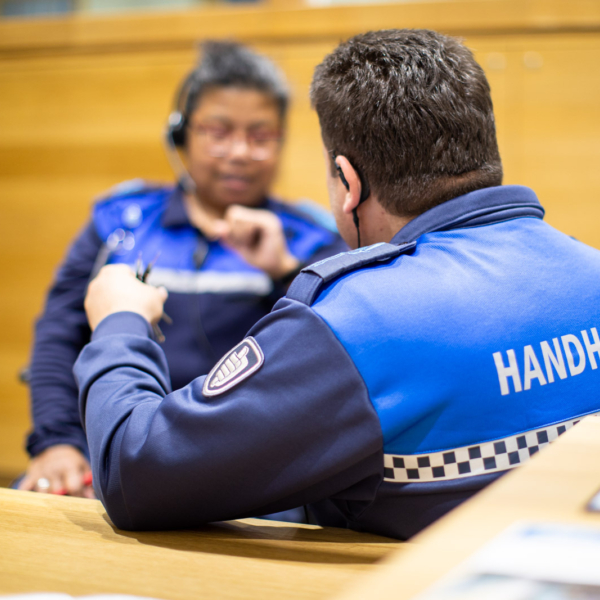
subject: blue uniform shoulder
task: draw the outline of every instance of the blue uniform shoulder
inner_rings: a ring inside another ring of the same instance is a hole
[[[294,281],[285,295],[289,298],[310,305],[315,301],[324,285],[328,284],[346,274],[350,272],[393,259],[402,254],[412,251],[416,246],[416,241],[399,245],[380,243],[335,255],[306,267]]]
[[[132,231],[138,228],[149,215],[165,209],[169,196],[173,191],[173,187],[162,184],[151,183],[141,179],[135,179],[116,185],[98,198],[93,209],[93,222],[100,237],[104,242],[112,232],[119,228]]]

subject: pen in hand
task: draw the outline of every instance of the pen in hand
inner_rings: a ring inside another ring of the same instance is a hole
[[[144,283],[145,283],[152,270],[152,269],[160,254],[160,251],[151,262],[150,260],[144,270],[142,261],[141,252],[137,259],[135,271],[137,279]],[[157,322],[152,325],[153,331],[157,341],[162,344],[165,340],[165,337]],[[172,320],[170,316],[163,312],[161,318],[168,324],[172,324]]]

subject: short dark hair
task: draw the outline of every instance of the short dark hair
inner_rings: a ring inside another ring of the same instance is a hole
[[[470,51],[456,39],[433,31],[404,29],[368,32],[354,37],[339,46],[316,67],[311,87],[311,101],[318,114],[324,143],[328,150],[347,157],[363,174],[386,211],[399,216],[415,216],[442,202],[474,190],[502,184],[502,167],[497,144],[492,103],[487,79]]]
[[[227,41],[208,40],[201,44],[201,59],[197,66],[187,76],[181,86],[177,102],[177,109],[188,119],[199,103],[204,93],[216,87],[231,87],[256,90],[272,97],[278,108],[280,116],[284,120],[289,103],[289,92],[285,78],[279,68],[267,57],[256,53],[239,43]]]

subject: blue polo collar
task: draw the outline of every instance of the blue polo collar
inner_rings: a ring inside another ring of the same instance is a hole
[[[487,225],[521,217],[530,217],[543,219],[545,212],[533,191],[527,187],[514,185],[507,185],[482,189],[458,197],[443,203],[418,216],[408,223],[392,238],[391,243],[397,245],[414,241],[422,235],[431,232]]]
[[[188,216],[185,210],[183,199],[183,190],[178,184],[170,193],[167,200],[167,204],[162,216],[161,220],[163,227],[191,226]]]

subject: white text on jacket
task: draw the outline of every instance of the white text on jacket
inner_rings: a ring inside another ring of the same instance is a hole
[[[506,395],[510,393],[509,379],[511,379],[515,393],[531,389],[533,380],[537,381],[542,386],[555,381],[555,373],[558,378],[563,379],[583,373],[589,361],[589,366],[594,370],[598,368],[595,353],[600,358],[600,339],[596,328],[590,328],[591,340],[587,330],[581,331],[581,340],[577,335],[569,334],[551,340],[552,345],[547,341],[542,341],[536,349],[531,345],[525,346],[523,350],[523,371],[520,371],[515,351],[511,349],[506,351],[506,362],[502,352],[495,352],[493,356],[499,379],[501,394]]]

